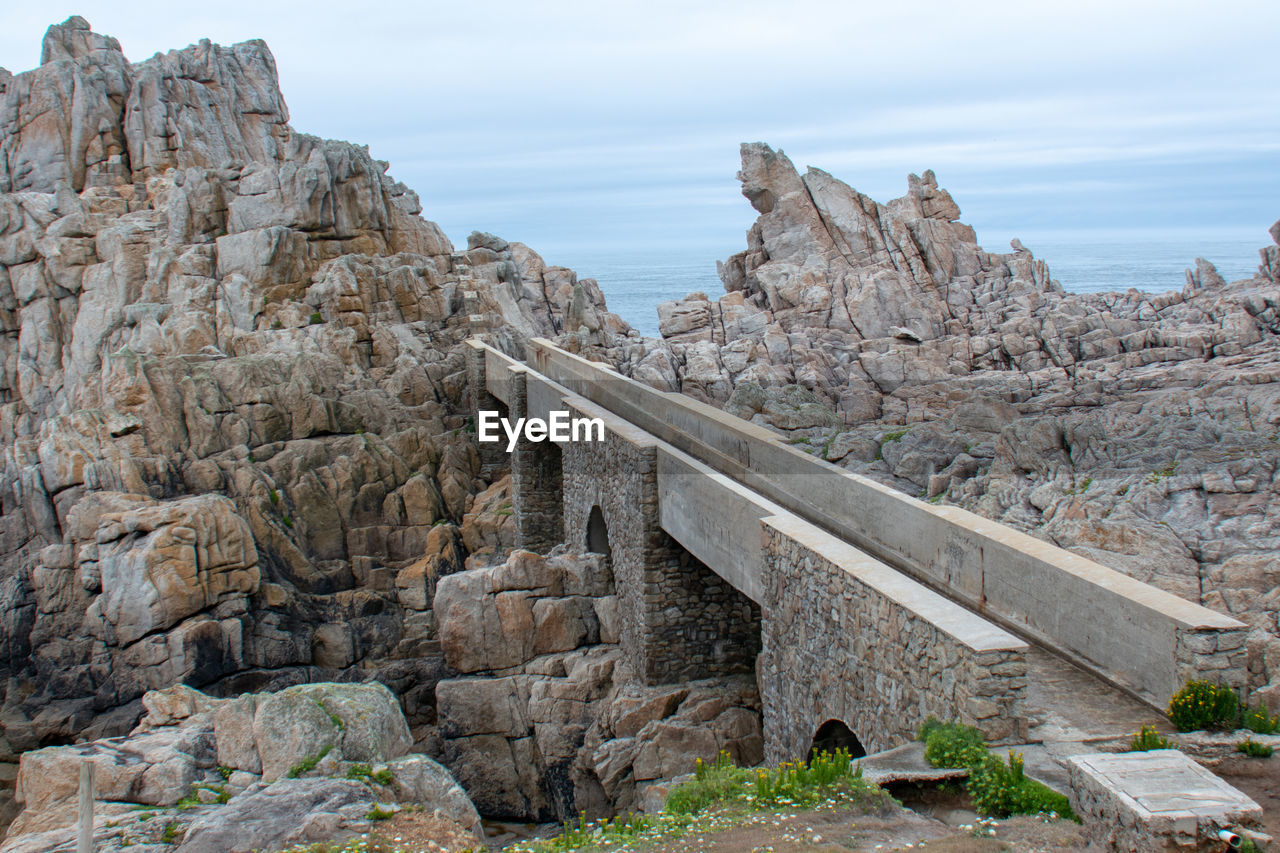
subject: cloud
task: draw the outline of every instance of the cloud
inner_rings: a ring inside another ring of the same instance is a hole
[[[1274,33],[1280,30],[1280,4],[1255,2],[1078,2],[1070,4],[915,2],[669,2],[448,2],[267,4],[234,0],[203,8],[156,2],[122,4],[86,0],[11,8],[0,36],[0,63],[17,72],[35,64],[44,27],[77,12],[118,39],[134,61],[208,37],[224,43],[263,37],[275,52],[294,124],[299,130],[365,143],[423,197],[425,209],[457,239],[473,227],[567,243],[735,243],[754,217],[734,182],[739,141],[763,140],[786,150],[799,166],[813,163],[882,201],[904,192],[906,172],[934,168],[983,236],[1018,229],[1216,227],[1228,224],[1260,233],[1280,212],[1280,93],[1274,85]]]

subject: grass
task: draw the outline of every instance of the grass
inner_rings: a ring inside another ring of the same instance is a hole
[[[1129,745],[1129,752],[1136,752],[1171,749],[1177,748],[1177,744],[1161,735],[1154,726],[1143,726],[1134,736]]]
[[[1237,751],[1251,757],[1262,758],[1270,758],[1273,754],[1273,747],[1259,742],[1248,737],[1237,743],[1236,747]]]
[[[724,752],[712,763],[697,761],[693,778],[677,786],[669,795],[663,812],[655,815],[625,814],[612,820],[588,821],[583,817],[565,824],[560,834],[554,838],[520,843],[507,849],[508,853],[533,853],[537,851],[574,851],[588,849],[642,849],[695,834],[700,835],[737,826],[751,815],[804,808],[852,806],[877,808],[890,802],[889,795],[876,786],[863,780],[860,769],[845,750],[837,750],[836,754],[820,753],[810,761],[787,762],[773,769],[736,767]]]
[[[877,460],[883,459],[883,449],[887,443],[900,441],[909,431],[910,427],[885,433],[880,440],[876,456]]]
[[[322,316],[320,312],[314,312],[309,316],[309,321],[311,325],[315,325],[322,324],[324,321]]]
[[[1150,474],[1148,478],[1151,483],[1155,484],[1174,475],[1179,465],[1178,461],[1174,460],[1164,466],[1153,470]]]
[[[357,763],[348,769],[346,779],[372,781],[383,786],[390,786],[394,781],[394,774],[388,767],[374,772],[370,764]]]
[[[314,700],[316,704],[329,718],[331,722],[340,732],[345,730],[345,724],[340,716],[326,708],[320,700]]]
[[[1066,797],[1025,776],[1022,754],[1010,750],[1006,762],[990,752],[981,733],[977,729],[954,722],[941,722],[931,717],[921,727],[919,736],[925,743],[925,757],[935,767],[965,767],[970,771],[966,788],[977,811],[982,815],[1001,818],[1021,814],[1042,814],[1078,821]]]
[[[313,769],[332,749],[332,745],[326,745],[319,753],[315,754],[292,766],[287,774],[289,778],[298,778]]]
[[[176,822],[169,822],[164,828],[160,837],[162,843],[171,845],[176,844],[181,835],[182,829],[180,824]]]
[[[365,816],[367,820],[376,821],[380,821],[389,819],[395,816],[399,810],[395,809],[383,809],[380,804],[375,804],[374,808],[369,812]]]

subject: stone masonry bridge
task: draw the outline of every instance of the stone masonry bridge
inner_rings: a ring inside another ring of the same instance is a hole
[[[604,442],[519,442],[510,458],[517,546],[544,551],[559,543],[609,555],[622,612],[621,643],[637,677],[655,683],[756,669],[762,697],[767,758],[774,761],[800,756],[833,730],[856,737],[856,748],[879,752],[910,739],[926,715],[974,724],[993,742],[1099,739],[1136,730],[1189,677],[1209,678],[1242,690],[1246,682],[1245,625],[961,508],[924,503],[804,453],[762,428],[677,393],[658,391],[538,339],[529,344],[527,365],[473,339],[468,372],[473,405],[512,417],[546,417],[555,409],[605,422]]]

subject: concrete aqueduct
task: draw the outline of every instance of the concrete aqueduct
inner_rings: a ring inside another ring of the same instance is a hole
[[[1021,743],[1045,715],[1034,674],[1067,670],[1091,682],[1090,695],[1162,708],[1185,679],[1208,676],[1242,690],[1246,682],[1245,625],[963,509],[918,501],[792,448],[773,433],[677,393],[658,391],[537,339],[525,364],[480,341],[471,341],[469,379],[475,408],[502,410],[507,417],[547,417],[554,409],[605,421],[603,443],[518,442],[511,457],[517,545],[543,551],[559,543],[609,554],[623,612],[622,644],[636,675],[651,684],[756,668],[762,698],[767,759],[805,756],[814,742],[846,742],[872,752],[909,740],[924,717],[956,718],[980,728],[992,742]]]

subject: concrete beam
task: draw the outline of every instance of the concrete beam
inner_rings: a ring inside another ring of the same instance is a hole
[[[710,467],[999,622],[1062,653],[1161,708],[1184,680],[1209,669],[1226,684],[1244,687],[1244,624],[957,507],[933,506],[831,465],[782,442],[776,434],[682,395],[649,388],[606,367],[558,349],[548,341],[535,338],[530,347],[531,363],[538,372],[608,409]]]

